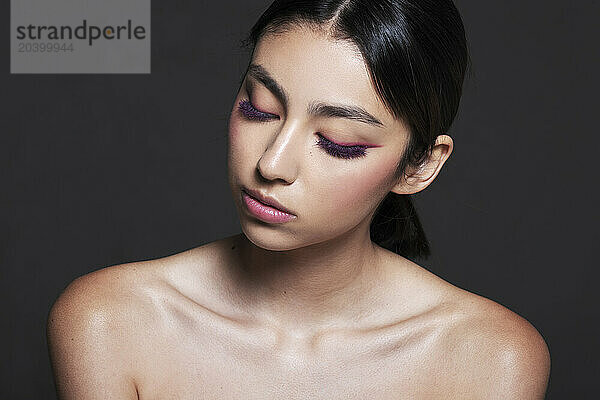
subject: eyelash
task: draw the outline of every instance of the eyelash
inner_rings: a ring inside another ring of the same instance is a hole
[[[241,112],[246,118],[250,120],[267,121],[278,117],[275,115],[263,112],[256,109],[249,100],[244,99],[239,102],[238,107]]]
[[[335,143],[318,133],[319,139],[315,144],[317,146],[323,149],[331,156],[342,159],[352,159],[366,156],[367,146],[361,145],[344,146]],[[245,117],[250,120],[264,122],[273,119],[277,119],[278,116],[260,111],[255,108],[250,101],[245,99],[240,101],[238,105],[238,108]]]

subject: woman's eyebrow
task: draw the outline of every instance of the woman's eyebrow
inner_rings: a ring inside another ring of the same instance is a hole
[[[286,109],[289,103],[288,99],[289,97],[286,92],[264,67],[258,64],[251,64],[248,66],[247,75],[248,75],[261,82],[268,90],[272,92],[283,105]]]
[[[310,115],[324,117],[333,117],[349,119],[380,127],[385,126],[382,122],[364,109],[358,106],[335,104],[331,104],[320,102],[311,102],[306,113]],[[262,65],[258,64],[250,64],[246,74],[259,81],[287,108],[289,101],[289,97],[287,93]]]
[[[357,106],[343,105],[330,104],[319,102],[316,103],[312,102],[308,108],[308,114],[311,115],[326,117],[333,117],[349,119],[380,127],[385,126],[381,121],[362,108]]]

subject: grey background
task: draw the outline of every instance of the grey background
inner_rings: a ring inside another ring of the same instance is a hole
[[[62,289],[75,277],[109,265],[166,256],[240,231],[226,180],[225,138],[228,113],[247,59],[238,42],[269,2],[265,1],[211,2],[152,2],[152,75],[9,75],[8,1],[0,6],[4,36],[0,80],[0,236],[2,332],[0,399],[53,399],[54,392],[45,339],[45,323],[49,308]],[[468,79],[459,115],[449,134],[455,139],[455,151],[434,184],[417,197],[417,205],[435,254],[421,265],[456,285],[501,303],[529,320],[542,333],[551,350],[552,368],[548,399],[593,398],[599,370],[597,268],[598,220],[596,184],[597,123],[599,2],[458,0],[471,47],[474,75]]]

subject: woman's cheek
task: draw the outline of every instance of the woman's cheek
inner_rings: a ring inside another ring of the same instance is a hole
[[[228,139],[231,146],[237,144],[241,128],[241,119],[236,113],[235,109],[231,112],[228,124]]]
[[[238,164],[249,158],[252,153],[252,143],[247,142],[251,136],[252,138],[251,129],[242,117],[238,115],[234,115],[230,118],[228,130],[228,150],[231,161]]]
[[[390,183],[389,180],[393,173],[394,163],[377,163],[379,164],[359,169],[356,173],[343,175],[336,178],[335,185],[331,189],[334,198],[331,204],[335,204],[336,208],[351,209],[355,209],[358,211],[370,208],[376,203],[387,193],[387,187]]]

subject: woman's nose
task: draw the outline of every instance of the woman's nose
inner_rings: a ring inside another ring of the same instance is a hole
[[[288,183],[292,183],[296,178],[298,167],[298,162],[304,150],[304,140],[300,131],[300,124],[292,121],[288,120],[275,135],[273,140],[269,146],[262,155],[257,164],[257,170],[265,179],[270,180],[280,179]]]

